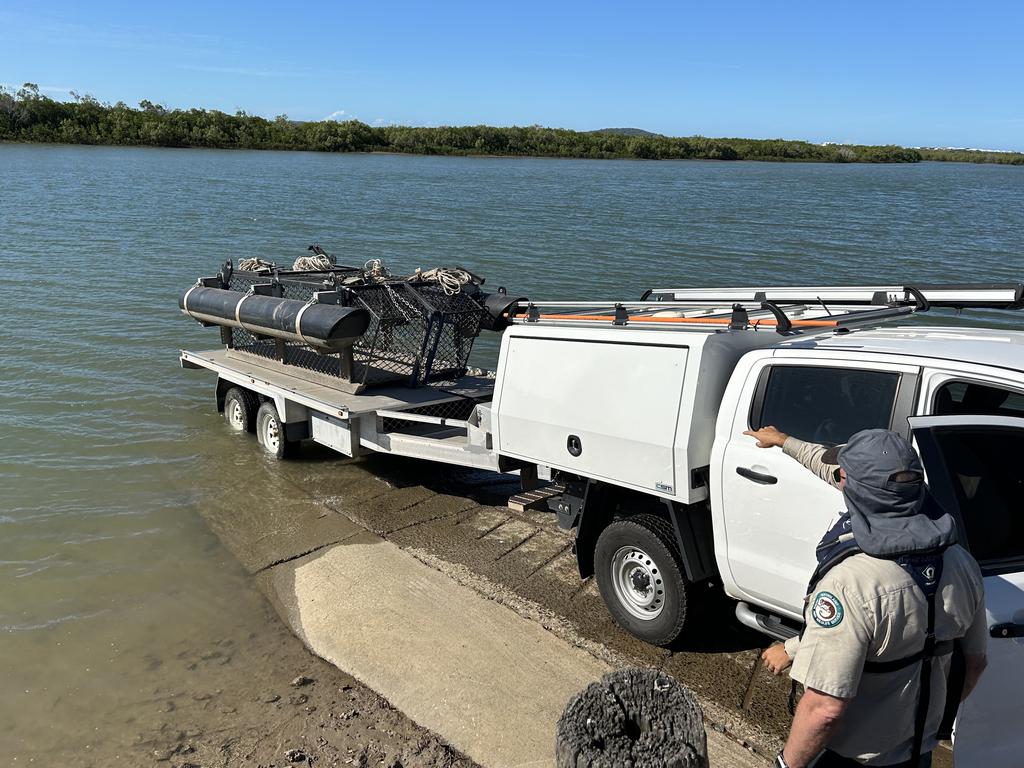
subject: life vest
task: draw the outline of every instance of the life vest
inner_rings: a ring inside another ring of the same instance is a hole
[[[921,663],[921,678],[915,714],[915,727],[911,765],[916,765],[921,753],[930,698],[932,660],[936,657],[951,653],[954,646],[953,641],[937,642],[935,636],[935,601],[942,575],[945,547],[936,549],[905,553],[889,558],[906,572],[925,596],[927,603],[927,618],[925,635],[921,650],[907,657],[890,661],[865,661],[864,673],[886,673],[895,671],[917,663]],[[846,559],[862,552],[854,537],[850,513],[846,511],[825,534],[816,548],[817,565],[808,585],[805,597],[805,606],[815,591],[816,586],[826,574]],[[794,680],[790,696],[790,713],[795,711],[796,684]]]

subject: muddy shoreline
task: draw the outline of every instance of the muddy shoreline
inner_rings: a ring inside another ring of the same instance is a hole
[[[789,684],[764,673],[757,662],[764,639],[736,625],[727,601],[713,601],[703,620],[709,630],[674,649],[653,648],[625,633],[611,620],[592,581],[580,582],[568,532],[559,530],[552,514],[541,512],[514,513],[502,505],[518,487],[518,478],[375,455],[361,460],[342,459],[324,448],[306,444],[299,459],[269,466],[277,475],[274,494],[252,512],[233,506],[231,485],[200,511],[210,528],[251,574],[287,624],[290,596],[275,593],[274,573],[367,530],[472,589],[553,631],[567,642],[616,667],[633,664],[660,667],[700,695],[710,727],[767,759],[777,751],[789,723],[785,705]]]
[[[69,768],[104,768],[121,765],[173,768],[280,768],[284,766],[357,766],[474,768],[475,764],[390,705],[386,700],[341,670],[310,653],[261,595],[249,595],[263,611],[260,628],[241,628],[216,639],[198,641],[181,627],[167,627],[166,632],[180,637],[157,652],[121,660],[121,676],[130,690],[121,691],[121,704],[95,714],[96,725],[89,741],[78,743],[56,734],[49,745],[44,740],[8,754],[9,765],[57,765]],[[7,740],[0,725],[0,743],[14,747],[14,733]]]
[[[131,748],[141,765],[145,760],[178,768],[206,768],[210,766],[378,766],[417,768],[436,766],[471,768],[475,765],[389,705],[385,700],[337,668],[312,655],[273,615],[268,615],[267,629],[262,637],[248,637],[239,643],[227,638],[208,650],[196,649],[180,652],[170,663],[179,668],[180,687],[155,691],[154,714]],[[214,681],[208,671],[211,665],[218,668]],[[210,689],[213,682],[227,687]]]

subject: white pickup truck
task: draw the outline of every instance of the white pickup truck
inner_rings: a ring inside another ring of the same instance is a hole
[[[770,424],[802,440],[838,445],[863,428],[891,428],[917,441],[933,493],[959,522],[962,537],[985,574],[990,627],[989,670],[959,714],[956,743],[958,765],[1017,765],[1024,753],[1024,587],[1024,346],[1024,332],[963,327],[889,326],[933,306],[999,309],[1024,308],[1024,284],[997,285],[693,289],[648,291],[640,302],[500,302],[496,326],[505,326],[494,380],[464,377],[444,386],[382,387],[351,394],[287,365],[226,350],[180,353],[183,367],[211,369],[218,375],[218,402],[236,428],[257,425],[260,443],[278,457],[293,442],[307,437],[352,456],[373,450],[551,480],[548,504],[565,528],[573,528],[581,577],[595,576],[606,605],[621,626],[651,643],[668,644],[687,629],[687,604],[698,584],[717,583],[736,601],[739,621],[779,639],[798,632],[816,543],[844,508],[841,495],[777,449],[759,449],[743,431]]]

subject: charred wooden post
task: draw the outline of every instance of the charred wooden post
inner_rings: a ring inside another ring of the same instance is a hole
[[[623,766],[634,768],[708,768],[707,745],[702,712],[692,693],[669,676],[653,669],[630,668],[609,673],[571,699],[558,722],[556,730],[556,765],[560,768],[608,768]]]

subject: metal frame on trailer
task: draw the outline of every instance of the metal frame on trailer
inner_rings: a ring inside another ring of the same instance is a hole
[[[211,370],[222,381],[245,388],[260,398],[273,401],[284,424],[309,425],[298,437],[307,437],[349,456],[356,456],[372,451],[496,471],[501,471],[497,454],[491,449],[489,408],[474,416],[477,404],[488,404],[493,393],[494,380],[478,377],[463,377],[457,384],[441,387],[428,385],[419,387],[399,386],[379,387],[362,394],[354,394],[318,381],[305,380],[301,371],[292,372],[266,367],[256,359],[243,360],[229,354],[227,350],[192,351],[181,350],[179,359],[183,368]],[[464,414],[467,418],[454,417],[452,413]]]

